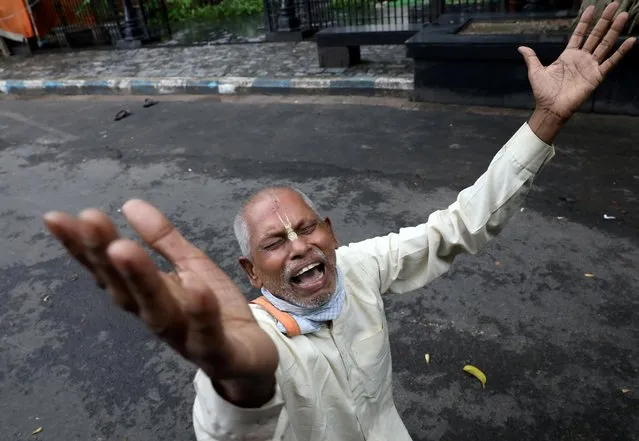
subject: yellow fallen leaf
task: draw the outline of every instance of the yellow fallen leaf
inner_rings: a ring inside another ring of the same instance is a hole
[[[585,273],[584,276],[588,278],[593,278],[596,276],[592,273]]]
[[[425,354],[425,360],[428,365],[430,361],[430,356],[427,352],[427,354]]]
[[[495,264],[496,267],[500,267],[501,266],[501,262],[500,261],[496,261]]]
[[[40,433],[44,430],[43,429],[42,427],[38,427],[37,429],[32,432],[32,435],[35,435]]]
[[[482,383],[482,387],[485,388],[486,380],[487,382],[486,376],[482,371],[474,366],[470,365],[467,365],[462,369],[466,372],[472,375],[476,378]]]

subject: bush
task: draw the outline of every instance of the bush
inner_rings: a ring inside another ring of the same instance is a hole
[[[207,0],[168,0],[168,12],[170,21],[181,21],[189,19],[195,19],[218,20],[231,17],[235,17],[255,14],[263,11],[263,4],[262,0],[222,0],[218,2]]]

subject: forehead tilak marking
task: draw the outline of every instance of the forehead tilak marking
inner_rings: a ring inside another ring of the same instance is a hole
[[[286,221],[282,218],[280,212],[280,206],[279,199],[275,194],[269,193],[273,207],[274,212],[277,214],[278,218],[284,227],[286,231],[288,239],[292,241],[298,239],[297,233],[293,230],[292,225],[288,216],[286,210],[284,210],[284,214]]]

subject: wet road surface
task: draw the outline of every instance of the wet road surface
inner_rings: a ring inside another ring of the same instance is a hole
[[[482,173],[496,151],[525,120],[525,113],[424,106],[420,111],[381,106],[164,101],[146,110],[140,100],[62,100],[0,101],[0,339],[0,439],[37,439],[43,441],[172,441],[191,440],[192,367],[155,340],[133,318],[120,311],[45,231],[40,216],[50,208],[74,212],[93,205],[113,215],[124,234],[131,235],[118,209],[128,198],[141,197],[159,206],[188,238],[207,251],[253,297],[236,261],[239,251],[233,239],[232,219],[242,200],[259,187],[290,182],[305,190],[332,219],[342,242],[354,241],[425,221],[430,212],[446,206]],[[556,156],[539,177],[524,207],[500,237],[477,256],[460,258],[450,273],[417,292],[387,298],[397,406],[415,440],[454,441],[534,440],[539,441],[639,441],[639,119],[578,115],[558,138]],[[486,389],[461,369],[467,362],[482,368],[489,378]],[[113,116],[125,106],[134,114],[116,123]]]

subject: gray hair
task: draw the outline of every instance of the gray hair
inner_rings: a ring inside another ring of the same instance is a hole
[[[248,201],[239,210],[235,217],[233,226],[235,235],[243,257],[250,257],[250,236],[247,224],[244,215],[245,210],[248,204]],[[319,213],[315,205],[307,195],[297,188],[293,187],[279,187],[273,189],[276,190],[287,189],[296,192],[312,210],[319,218]],[[255,196],[249,199],[249,203]],[[260,193],[264,191],[263,189]]]

